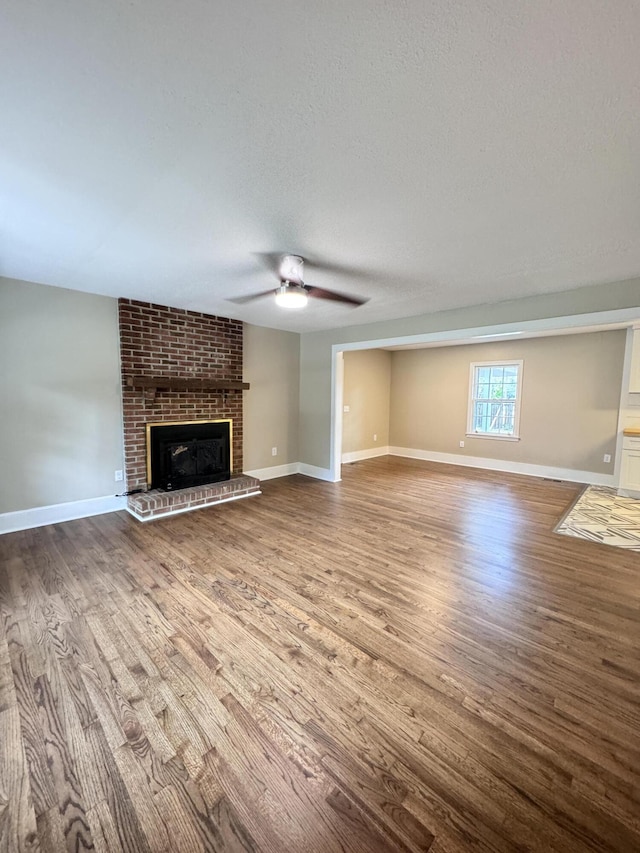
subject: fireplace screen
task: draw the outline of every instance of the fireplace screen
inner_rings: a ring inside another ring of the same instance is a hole
[[[230,479],[232,469],[231,420],[206,421],[147,424],[147,444],[148,480],[150,488],[172,490]]]

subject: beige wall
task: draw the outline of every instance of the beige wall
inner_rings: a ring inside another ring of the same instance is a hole
[[[297,462],[298,456],[299,362],[300,348],[300,338],[299,334],[244,324],[244,380],[251,384],[250,390],[244,392],[244,470],[250,471]],[[278,456],[272,456],[272,447],[278,447]]]
[[[398,447],[425,450],[610,474],[614,471],[618,415],[626,334],[623,330],[514,341],[393,352],[391,364],[391,398],[390,445]],[[523,373],[520,442],[466,436],[470,364],[475,361],[512,360],[523,359]],[[604,453],[611,454],[612,463],[603,463]],[[458,447],[461,440],[465,442],[465,448]]]
[[[640,316],[640,279],[635,279],[603,285],[583,287],[572,291],[517,299],[497,304],[489,304],[430,314],[425,314],[361,326],[353,326],[313,333],[306,333],[301,336],[300,462],[327,470],[331,463],[331,390],[332,346],[363,341],[374,342],[378,345],[408,335],[445,334],[449,331],[490,328],[500,324],[545,320],[549,318],[563,318],[615,310],[627,310]]]
[[[350,411],[343,414],[343,433],[342,452],[346,453],[387,446],[389,441],[390,384],[391,374],[391,353],[382,350],[345,351],[344,363],[343,403]]]
[[[114,299],[7,279],[0,279],[0,448],[2,472],[0,491],[0,513],[112,495],[117,492],[113,471],[123,468],[117,313],[117,303]]]

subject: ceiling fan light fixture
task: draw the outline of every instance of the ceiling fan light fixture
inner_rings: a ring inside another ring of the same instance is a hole
[[[308,295],[306,291],[302,286],[288,282],[284,282],[275,292],[275,298],[276,304],[280,307],[293,310],[305,307],[308,301]]]

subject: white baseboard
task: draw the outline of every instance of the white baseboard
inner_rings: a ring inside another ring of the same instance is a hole
[[[317,479],[332,482],[336,482],[331,470],[318,467],[304,463],[298,463],[298,473]]]
[[[614,476],[593,472],[485,458],[391,446],[343,454],[342,461],[346,463],[386,455],[390,455],[532,476],[612,487],[616,485]],[[0,514],[0,535],[41,526],[127,509],[125,497],[106,496],[102,497],[65,503]],[[291,463],[245,473],[262,480],[266,480],[298,473],[328,482],[335,482],[331,470],[302,463]]]
[[[615,486],[615,480],[614,475],[526,463],[499,460],[488,458],[467,456],[463,455],[390,446],[388,451],[391,455],[470,467],[479,468],[504,472],[594,485]]]
[[[247,475],[255,477],[262,481],[292,475],[297,473],[317,479],[334,482],[330,469],[326,469],[306,464],[306,463],[297,462],[283,465],[254,470],[245,472]]]
[[[8,533],[37,527],[111,512],[126,509],[126,497],[106,496],[105,497],[95,498],[59,504],[0,514],[0,534]]]
[[[288,476],[299,472],[299,464],[296,462],[286,464],[247,471],[243,472],[247,475],[254,477],[262,481]]]
[[[340,480],[335,480],[330,469],[326,469],[300,462],[245,472],[250,476],[253,476],[261,480],[267,480],[290,475],[298,473],[312,478],[330,482],[337,482]],[[383,455],[377,453],[374,455]]]
[[[640,499],[640,491],[636,490],[629,489],[623,488],[618,488],[617,493],[619,496],[632,498],[636,499]]]
[[[342,454],[341,463],[346,464],[371,458],[389,455],[389,446],[381,446],[379,447],[369,448],[358,451],[347,452]]]
[[[122,510],[127,510],[139,520],[144,521],[152,519],[143,519],[127,508],[126,497],[105,496],[100,498],[96,498],[59,504],[0,514],[0,535],[41,526]],[[297,462],[246,472],[249,476],[253,476],[261,480],[267,480],[299,473],[314,478],[335,483],[330,470]],[[169,517],[168,513],[161,517]]]

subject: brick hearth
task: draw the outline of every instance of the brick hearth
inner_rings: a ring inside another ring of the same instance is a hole
[[[128,497],[128,511],[141,521],[148,521],[175,514],[189,511],[220,503],[261,494],[259,480],[246,475],[234,475],[227,481],[168,492],[154,490]]]

